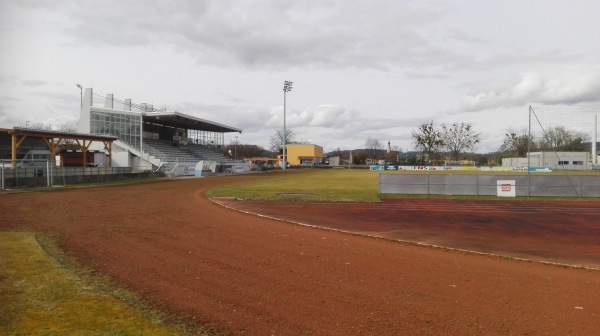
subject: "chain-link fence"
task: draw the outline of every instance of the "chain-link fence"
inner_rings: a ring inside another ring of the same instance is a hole
[[[598,166],[597,146],[598,136],[598,116],[600,112],[600,107],[589,108],[557,106],[543,106],[533,107],[529,106],[529,129],[527,137],[523,143],[527,145],[528,159],[528,166],[542,166],[549,167],[555,170],[592,170]]]
[[[384,194],[459,195],[488,196],[500,196],[506,187],[513,188],[514,196],[557,197],[600,197],[600,177],[592,175],[540,175],[526,174],[518,175],[514,174],[508,175],[482,174],[465,175],[439,174],[379,174],[379,193]]]

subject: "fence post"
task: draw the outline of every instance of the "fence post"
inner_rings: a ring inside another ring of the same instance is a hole
[[[529,198],[531,195],[531,175],[530,171],[531,157],[531,125],[531,118],[532,110],[533,110],[531,106],[529,106],[528,121],[528,130],[527,147],[528,145],[527,152],[527,168],[528,180],[527,197]]]
[[[51,185],[50,178],[50,174],[51,174],[49,161],[46,161],[46,168],[47,182],[47,186],[50,187]]]

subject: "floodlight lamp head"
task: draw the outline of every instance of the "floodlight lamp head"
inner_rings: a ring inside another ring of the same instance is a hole
[[[284,92],[289,92],[291,91],[293,82],[289,81],[284,81],[284,86],[283,88]]]
[[[77,87],[81,89],[82,89],[82,86],[80,84],[76,84]]]

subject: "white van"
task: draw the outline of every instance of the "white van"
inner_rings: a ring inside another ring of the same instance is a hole
[[[51,154],[50,150],[29,150],[21,160],[17,164],[17,168],[22,168],[35,167],[44,168],[47,166],[47,162],[51,160]]]

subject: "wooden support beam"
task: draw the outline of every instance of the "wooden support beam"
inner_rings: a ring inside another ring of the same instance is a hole
[[[11,168],[14,169],[16,168],[16,136],[13,132],[11,138]]]
[[[43,139],[46,143],[51,152],[51,160],[54,160],[58,149],[63,139],[59,137],[57,141],[55,142],[54,143],[54,138],[51,138],[43,137]]]
[[[112,141],[104,141],[104,149],[108,151],[108,161],[109,159],[108,166],[111,167],[112,167]]]
[[[12,138],[11,145],[11,168],[14,169],[16,168],[16,152],[27,136],[23,134],[21,139],[17,141],[17,134],[14,132],[11,133],[11,140]]]
[[[76,140],[81,149],[83,158],[83,166],[84,168],[87,167],[87,153],[90,146],[93,142],[94,141],[89,141],[86,146],[86,140],[84,140],[82,139],[83,144],[78,141],[80,140]]]

